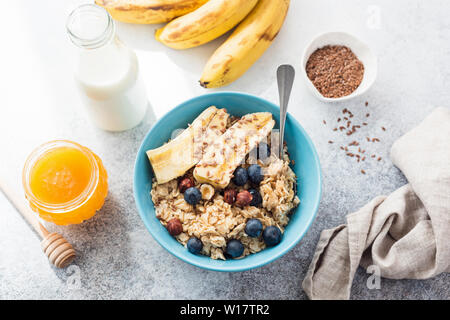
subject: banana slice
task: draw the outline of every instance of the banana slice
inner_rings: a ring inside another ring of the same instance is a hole
[[[201,159],[206,146],[212,141],[217,138],[218,134],[225,130],[227,121],[228,115],[224,109],[217,109],[214,105],[205,110],[194,120],[192,124],[173,140],[156,149],[149,150],[146,152],[153,169],[158,183],[162,184],[183,175]]]
[[[194,169],[194,177],[200,183],[208,183],[217,188],[225,188],[229,183],[234,171],[238,165],[242,163],[246,156],[252,149],[256,147],[261,140],[268,135],[276,123],[272,118],[272,114],[267,112],[261,112],[246,115],[231,127],[210,146],[206,150],[204,156]]]

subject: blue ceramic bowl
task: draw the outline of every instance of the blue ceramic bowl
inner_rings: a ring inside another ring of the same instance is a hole
[[[288,114],[285,131],[285,138],[291,159],[295,161],[293,169],[298,178],[298,193],[301,203],[293,213],[284,233],[281,243],[275,246],[237,260],[214,260],[206,256],[192,254],[171,236],[155,216],[155,210],[150,196],[153,174],[152,169],[146,154],[147,150],[156,148],[168,141],[174,129],[185,128],[206,108],[212,105],[222,108],[226,108],[231,115],[242,116],[246,114],[263,111],[272,113],[276,122],[275,128],[279,128],[279,107],[263,99],[247,94],[232,92],[218,92],[200,96],[189,100],[181,104],[169,112],[154,125],[144,139],[137,154],[134,171],[134,195],[138,211],[146,227],[157,242],[175,256],[188,263],[206,269],[220,271],[242,271],[263,266],[281,257],[297,244],[309,228],[314,218],[318,208],[321,196],[321,171],[318,156],[312,142],[304,130],[294,118]]]

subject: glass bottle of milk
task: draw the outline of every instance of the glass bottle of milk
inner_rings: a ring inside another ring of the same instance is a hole
[[[136,54],[122,43],[115,35],[115,24],[108,12],[101,7],[93,4],[85,4],[78,7],[69,15],[67,23],[67,31],[71,40],[78,48],[78,52],[75,70],[75,78],[88,111],[95,124],[102,129],[110,131],[122,131],[132,128],[141,122],[146,112],[148,105],[145,86],[139,75],[139,68]]]

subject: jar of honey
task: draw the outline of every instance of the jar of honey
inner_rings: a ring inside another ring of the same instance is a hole
[[[31,153],[24,166],[22,179],[25,195],[31,207],[42,219],[59,225],[76,224],[92,217],[103,205],[108,192],[107,173],[100,158],[89,149],[74,142],[63,140],[54,140],[40,146]]]

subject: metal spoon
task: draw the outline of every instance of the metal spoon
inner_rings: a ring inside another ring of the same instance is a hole
[[[288,104],[291,91],[295,76],[295,71],[292,65],[280,65],[277,70],[277,78],[279,95],[280,105],[280,136],[279,151],[280,159],[282,159],[283,152],[284,134],[285,124]]]

